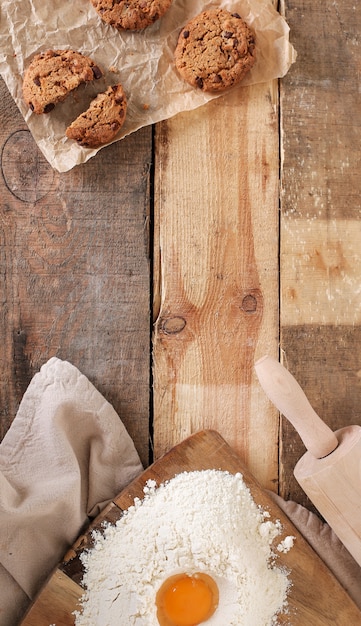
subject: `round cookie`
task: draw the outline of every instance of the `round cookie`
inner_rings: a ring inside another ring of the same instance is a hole
[[[221,9],[205,11],[190,20],[181,30],[174,55],[176,68],[183,79],[193,86],[209,92],[220,92],[238,83],[252,67],[255,61],[255,38],[253,32],[238,14]]]
[[[68,95],[82,83],[88,82],[101,77],[102,72],[92,59],[76,51],[70,50],[49,50],[34,56],[24,75],[23,82],[23,96],[25,101],[34,113],[38,114],[47,113],[53,109],[56,103],[63,101]]]
[[[173,0],[90,0],[104,22],[120,30],[124,29],[129,30],[140,30],[150,25],[164,15],[170,6]]]
[[[111,141],[117,134],[124,122],[126,116],[127,102],[123,87],[119,84],[110,87],[104,92],[97,95],[95,99],[91,102],[89,108],[75,119],[73,123],[66,129],[66,136],[77,141],[81,145],[86,147],[95,148],[107,143]]]

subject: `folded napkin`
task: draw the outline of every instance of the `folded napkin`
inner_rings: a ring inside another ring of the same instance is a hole
[[[143,469],[135,448],[119,417],[111,406],[77,368],[67,362],[52,357],[33,378],[24,396],[12,425],[0,446],[0,626],[16,626],[48,576],[90,520]],[[273,494],[277,503],[332,570],[361,609],[361,570],[327,525],[322,523],[315,515],[293,502],[286,502]]]
[[[91,519],[143,469],[131,438],[113,408],[78,369],[67,362],[52,357],[36,374],[27,389],[11,427],[0,445],[0,626],[16,626],[49,574]]]

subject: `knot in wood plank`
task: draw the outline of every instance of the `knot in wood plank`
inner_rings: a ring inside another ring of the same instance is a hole
[[[11,192],[11,194],[23,202],[32,204],[36,202],[47,195],[52,188],[54,176],[54,171],[44,157],[35,144],[29,131],[27,130],[19,130],[10,135],[7,139],[3,147],[1,158],[1,169],[7,189]]]
[[[250,293],[243,297],[241,308],[245,313],[255,313],[257,309],[258,304],[255,295]]]
[[[174,316],[161,320],[160,327],[162,331],[166,334],[171,334],[169,335],[177,334],[183,331],[187,323],[185,319],[181,316]]]

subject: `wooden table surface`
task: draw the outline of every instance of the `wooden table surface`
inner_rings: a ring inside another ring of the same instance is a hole
[[[264,354],[279,356],[302,385],[315,409],[333,429],[361,421],[361,218],[361,121],[361,3],[352,0],[318,1],[282,0],[280,8],[290,27],[290,40],[298,53],[297,60],[284,79],[243,88],[241,99],[234,91],[204,106],[142,130],[100,151],[91,161],[62,175],[52,170],[39,151],[5,85],[1,82],[0,271],[1,316],[0,339],[0,437],[6,435],[28,383],[44,362],[55,355],[76,365],[113,405],[129,431],[145,466],[190,434],[202,428],[215,428],[237,452],[263,486],[309,506],[293,477],[293,465],[305,450],[298,436],[269,403],[259,385],[252,366]]]

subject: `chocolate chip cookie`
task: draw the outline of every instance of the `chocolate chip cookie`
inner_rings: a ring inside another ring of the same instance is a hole
[[[172,0],[90,0],[104,22],[118,29],[139,30],[147,27],[162,17],[171,5]]]
[[[175,65],[182,78],[190,84],[204,91],[219,92],[240,82],[255,63],[255,37],[253,32],[239,15],[222,9],[206,10],[192,19],[181,30],[175,52]]]
[[[68,95],[82,83],[88,82],[101,77],[103,73],[93,60],[76,51],[70,50],[49,50],[35,56],[32,60],[24,75],[23,84],[23,98],[33,112],[37,114],[47,113],[53,109],[56,103],[63,101]]]
[[[66,136],[77,141],[81,145],[86,147],[95,148],[110,142],[117,134],[124,122],[126,116],[127,102],[125,93],[121,85],[119,84],[110,87],[103,93],[97,95],[90,105],[88,109],[80,115],[74,121],[66,130]]]

